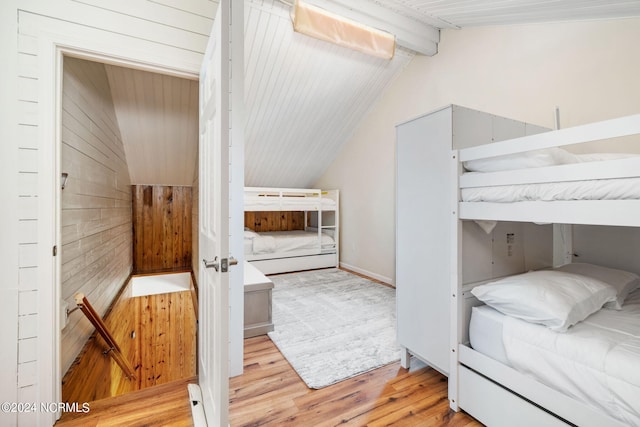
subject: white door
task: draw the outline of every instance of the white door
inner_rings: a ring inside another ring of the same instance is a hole
[[[229,276],[230,260],[229,246],[230,200],[230,172],[235,167],[231,164],[230,147],[240,134],[232,129],[232,125],[242,128],[234,109],[242,102],[243,94],[232,94],[231,70],[237,70],[244,59],[231,44],[231,26],[239,23],[242,30],[243,18],[242,2],[235,1],[232,9],[231,0],[220,0],[217,12],[200,74],[200,123],[199,172],[200,176],[199,211],[199,253],[204,263],[200,266],[199,285],[199,379],[206,419],[209,426],[228,426],[229,330]],[[236,36],[234,42],[243,43],[242,37]],[[236,77],[244,78],[241,71]],[[235,141],[240,146],[243,141]]]

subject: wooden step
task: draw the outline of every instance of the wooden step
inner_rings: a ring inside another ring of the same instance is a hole
[[[55,425],[67,427],[80,426],[86,427],[93,426],[149,426],[153,425],[164,426],[193,426],[189,396],[187,385],[191,383],[197,383],[196,377],[180,380],[114,397],[89,402],[89,411],[85,413],[64,413],[61,418]],[[83,402],[78,402],[81,409]]]

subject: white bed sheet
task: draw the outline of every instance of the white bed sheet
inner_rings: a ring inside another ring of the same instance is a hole
[[[502,318],[502,348],[506,357],[507,364],[549,386],[588,404],[630,425],[640,425],[640,289],[630,295],[620,311],[607,309],[601,310],[571,328],[565,333],[557,333],[543,326],[495,313],[487,315],[486,311],[496,311],[489,307],[473,310],[472,323],[487,328],[493,327],[500,331],[500,323],[498,319]],[[475,349],[499,360],[500,356],[499,332],[489,333],[486,329],[477,335],[478,328],[470,329],[472,345]],[[480,313],[482,320],[473,319]]]
[[[314,249],[318,249],[318,231],[291,230],[293,231],[264,232],[256,233],[259,235],[251,238],[245,238],[245,254],[262,255],[262,254],[281,253],[299,250]],[[329,234],[321,233],[321,244],[323,249],[335,248],[335,241]]]
[[[524,201],[584,200],[613,200],[640,199],[640,178],[622,178],[618,179],[606,179],[536,184],[510,185],[472,188],[463,188],[461,192],[462,202],[489,202],[506,203]]]

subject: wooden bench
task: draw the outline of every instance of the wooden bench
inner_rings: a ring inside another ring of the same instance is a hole
[[[272,281],[268,278],[249,262],[245,261],[244,264],[244,337],[247,338],[265,334],[274,330],[272,318],[272,290],[274,286]]]

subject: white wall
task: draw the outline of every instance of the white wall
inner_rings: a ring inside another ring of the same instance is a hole
[[[104,64],[69,57],[64,59],[62,111],[62,134],[61,163],[62,171],[68,173],[65,189],[61,193],[61,297],[71,308],[75,306],[74,294],[81,291],[100,315],[104,314],[131,272],[132,266],[132,197],[127,162]],[[94,329],[89,321],[78,311],[70,316],[61,336],[61,365],[62,373],[66,372],[82,348]]]
[[[3,277],[0,283],[0,305],[3,344],[0,348],[2,401],[53,402],[60,384],[53,384],[51,374],[55,368],[56,346],[50,339],[56,321],[53,303],[57,297],[54,287],[52,248],[56,241],[52,232],[54,169],[55,118],[51,116],[55,95],[53,44],[67,46],[160,67],[180,73],[197,73],[206,44],[216,5],[212,0],[135,0],[106,2],[95,0],[32,0],[26,1],[6,0],[0,3],[0,44],[3,54],[3,66],[0,70],[1,94],[0,98],[2,142],[0,148],[3,206],[0,211],[2,228],[0,243],[0,257]],[[53,423],[52,415],[44,413],[0,413],[0,425],[49,425]],[[23,356],[36,354],[35,358]]]
[[[640,19],[621,20],[491,27],[442,31],[438,54],[432,57],[417,56],[387,91],[315,186],[322,188],[340,188],[342,201],[341,236],[341,262],[384,277],[395,278],[394,222],[395,125],[410,118],[452,103],[527,122],[553,128],[555,105],[561,109],[561,127],[567,127],[640,112],[640,52],[636,44],[640,37]]]

